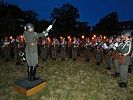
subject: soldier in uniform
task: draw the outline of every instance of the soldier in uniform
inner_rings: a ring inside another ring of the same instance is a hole
[[[95,50],[94,48],[94,54],[96,58],[96,65],[100,65],[101,63],[101,46],[102,48],[101,42],[99,37],[98,37],[95,44],[94,45]]]
[[[41,44],[41,52],[43,61],[45,61],[47,59],[47,55],[48,51],[47,52],[48,46],[48,42],[46,38],[44,38]]]
[[[112,55],[113,63],[115,67],[115,73],[111,75],[113,75],[113,77],[119,77],[120,75],[120,67],[118,63],[119,52],[116,50],[114,50]],[[115,41],[114,46],[116,46],[116,47],[122,44],[121,42],[121,38],[118,34],[118,37],[117,35]]]
[[[132,63],[131,66],[131,71],[133,68],[133,41],[132,43],[132,50],[131,59]],[[133,72],[133,71],[132,70],[132,72]]]
[[[34,32],[34,28],[33,24],[29,23],[23,28],[25,29],[24,33],[24,37],[26,45],[25,49],[26,55],[26,59],[28,66],[28,79],[29,81],[33,81],[37,79],[39,79],[35,77],[36,72],[36,68],[38,64],[38,55],[37,42],[37,38],[47,36],[49,31],[52,27],[52,25],[51,25],[46,29],[47,30],[42,32],[44,33],[38,33]]]
[[[80,38],[77,38],[78,47],[77,48],[77,56],[80,56],[80,51],[81,53],[80,48],[81,50],[81,45],[82,41],[80,41]]]
[[[114,43],[113,41],[114,37],[110,37],[108,47],[109,47],[106,53],[106,59],[107,67],[104,69],[111,70],[112,66],[112,49],[110,49],[111,47]]]
[[[4,57],[3,47],[4,41],[2,38],[0,41],[0,51],[1,57]]]
[[[73,37],[73,41],[72,46],[73,44],[72,51],[72,55],[73,61],[76,61],[77,57],[78,47],[79,47],[79,43],[76,38],[77,37]]]
[[[59,43],[59,41],[54,37],[51,45],[52,51],[52,58],[54,62],[56,59],[57,51]]]
[[[122,88],[126,88],[127,87],[128,77],[128,68],[130,64],[130,58],[132,50],[132,43],[129,38],[130,35],[131,37],[131,34],[129,33],[124,33],[123,38],[124,40],[123,45],[118,46],[117,48],[116,46],[116,50],[119,51],[120,54],[119,61],[118,60],[120,67],[120,80],[121,80],[119,84],[120,87]]]
[[[62,61],[66,61],[65,60],[66,48],[67,42],[66,42],[64,37],[63,37],[60,44],[61,48],[60,47],[61,57]]]
[[[89,50],[90,43],[89,38],[86,38],[85,40],[84,47],[84,51],[85,61],[88,62],[89,62],[90,57]]]
[[[6,62],[9,61],[10,57],[10,40],[9,42],[8,37],[5,37],[4,40],[2,48],[4,53],[4,57]]]
[[[16,65],[19,65],[20,63],[20,59],[19,55],[20,49],[20,44],[19,37],[17,37],[17,38],[12,40],[11,43],[13,46],[14,56]]]
[[[133,64],[133,59],[130,55],[130,64],[128,69],[128,73],[131,73],[132,72]],[[132,41],[132,52],[133,50],[133,42],[132,37],[130,37],[130,41]]]
[[[67,48],[68,46],[68,56],[70,60],[72,57],[72,42],[70,37],[68,40]]]

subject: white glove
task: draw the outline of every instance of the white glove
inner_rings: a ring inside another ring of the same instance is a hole
[[[48,33],[45,33],[45,37],[48,36]]]
[[[54,25],[49,25],[49,27],[45,30],[47,31],[51,30],[53,26]]]
[[[116,50],[116,47],[113,47],[114,50]]]
[[[119,46],[118,43],[115,43],[115,47],[118,47]]]
[[[48,37],[48,32],[44,31],[42,32],[46,38],[47,35]]]
[[[109,48],[105,42],[103,45],[103,46],[106,50],[107,49]]]

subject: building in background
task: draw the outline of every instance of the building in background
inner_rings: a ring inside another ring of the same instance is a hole
[[[121,33],[131,33],[133,37],[133,20],[129,21],[127,21],[119,22],[119,27],[121,31]]]

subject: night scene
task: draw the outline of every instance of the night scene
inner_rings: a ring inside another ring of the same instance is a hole
[[[133,0],[0,0],[0,100],[133,100],[133,10]]]

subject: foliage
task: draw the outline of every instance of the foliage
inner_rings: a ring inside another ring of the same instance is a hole
[[[106,33],[107,36],[111,36],[118,33],[120,30],[119,31],[118,20],[118,14],[115,12],[113,12],[109,14],[101,19],[98,24],[95,24],[97,25],[93,27],[93,32],[98,34],[98,35],[102,34],[105,35]]]
[[[65,4],[60,8],[56,8],[52,11],[51,15],[51,19],[53,20],[55,19],[57,20],[53,33],[55,33],[55,37],[56,35],[59,36],[66,36],[70,35],[73,36],[77,36],[77,37],[81,35],[82,34],[89,34],[90,30],[90,27],[89,27],[87,22],[79,22],[76,20],[80,17],[78,9],[73,6],[69,4]]]
[[[89,27],[87,22],[79,22],[76,20],[80,17],[78,9],[69,4],[65,4],[60,8],[56,8],[52,11],[51,16],[51,21],[44,20],[40,20],[37,18],[38,14],[34,11],[32,10],[28,10],[24,11],[17,6],[15,5],[1,5],[0,8],[0,33],[1,37],[12,35],[12,36],[16,36],[23,33],[24,29],[23,28],[26,23],[33,23],[35,27],[35,31],[40,32],[44,31],[48,26],[49,25],[51,24],[54,19],[58,19],[57,20],[54,26],[53,31],[49,32],[51,33],[50,36],[53,37],[55,36],[58,37],[61,35],[63,36],[72,35],[80,36],[82,34],[87,35],[90,31],[90,27]]]

